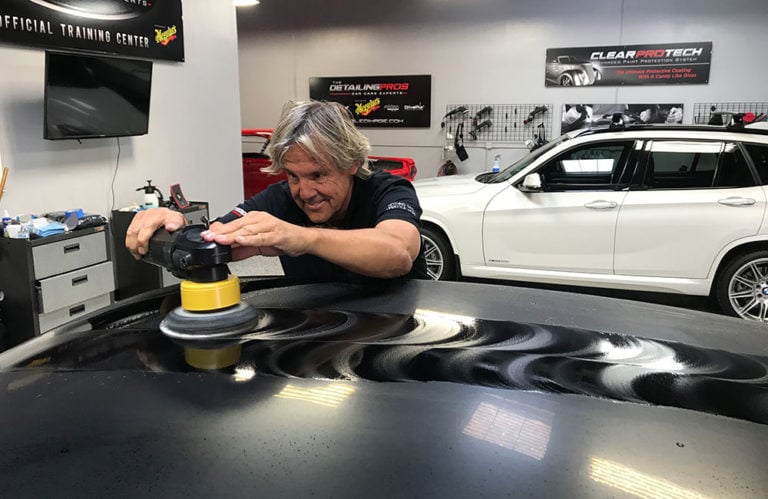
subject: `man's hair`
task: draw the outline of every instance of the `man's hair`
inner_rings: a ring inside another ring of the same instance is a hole
[[[368,139],[355,127],[351,113],[346,107],[336,102],[318,101],[290,101],[284,105],[280,119],[274,129],[266,152],[272,161],[272,165],[261,170],[266,173],[279,173],[284,167],[284,159],[289,148],[294,145],[300,146],[314,161],[344,170],[348,170],[357,164],[361,167],[357,175],[366,179],[370,174],[367,157],[370,146]]]

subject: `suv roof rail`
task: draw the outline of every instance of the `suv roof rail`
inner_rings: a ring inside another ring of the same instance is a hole
[[[762,135],[768,135],[768,130],[765,126],[741,125],[730,126],[716,125],[665,124],[626,124],[619,126],[612,124],[607,126],[602,126],[579,130],[574,136],[622,131],[718,131],[722,132],[724,131]]]
[[[760,122],[755,122],[745,125],[745,130],[750,131],[760,130],[768,132],[768,122],[762,121]]]

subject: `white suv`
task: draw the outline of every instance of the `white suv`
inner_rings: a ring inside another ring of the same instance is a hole
[[[768,183],[768,131],[755,126],[614,126],[605,130],[579,130],[559,137],[498,173],[442,177],[414,182],[423,209],[422,224],[430,275],[436,279],[452,279],[463,276],[480,278],[714,296],[725,313],[759,321],[768,321],[768,221],[766,217],[766,191]]]

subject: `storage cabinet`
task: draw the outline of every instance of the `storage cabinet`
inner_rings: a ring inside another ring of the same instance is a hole
[[[3,349],[7,348],[55,328],[71,320],[111,304],[115,283],[109,248],[109,226],[105,225],[33,240],[0,238],[0,288],[5,294],[3,305],[3,321],[7,328]]]

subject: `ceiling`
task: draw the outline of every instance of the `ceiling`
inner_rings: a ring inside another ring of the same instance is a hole
[[[314,0],[262,0],[258,6],[237,8],[238,31],[242,33],[345,27],[380,26],[410,26],[423,24],[462,23],[499,20],[524,8],[527,15],[536,14],[546,15],[547,9],[562,0],[474,0],[468,2],[464,0],[388,0],[377,5],[369,2],[357,0],[325,0],[321,3]]]

